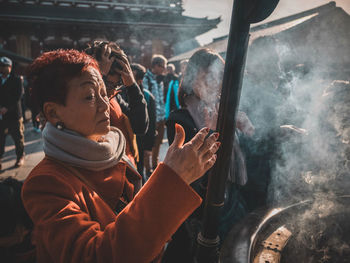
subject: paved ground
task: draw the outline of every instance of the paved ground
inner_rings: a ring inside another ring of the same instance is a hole
[[[15,147],[12,140],[11,136],[7,135],[6,142],[5,153],[2,160],[2,170],[0,173],[0,177],[3,178],[10,176],[14,177],[19,180],[23,180],[27,177],[29,173],[37,164],[43,157],[41,133],[36,133],[33,129],[30,122],[25,125],[25,162],[23,166],[18,168],[13,168],[16,161]]]
[[[42,142],[41,133],[36,133],[33,129],[31,122],[25,124],[25,163],[22,167],[14,168],[14,165],[16,161],[15,147],[12,140],[11,136],[7,136],[6,141],[5,153],[2,160],[2,169],[0,173],[0,179],[5,178],[10,176],[14,177],[19,180],[24,180],[28,175],[33,168],[41,161],[44,156],[42,149]],[[161,147],[160,154],[160,160],[163,160],[165,156],[168,147],[168,143],[165,138]]]

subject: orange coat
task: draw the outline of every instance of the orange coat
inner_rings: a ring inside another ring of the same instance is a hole
[[[136,141],[136,137],[134,133],[133,132],[130,122],[128,118],[125,114],[123,114],[122,110],[118,102],[114,99],[114,98],[110,100],[110,125],[116,127],[121,130],[126,140],[126,145],[125,152],[126,154],[134,165],[136,166],[135,157],[138,158],[138,151]]]
[[[201,203],[200,197],[171,169],[162,162],[148,181],[127,206],[116,216],[110,207],[116,204],[123,191],[129,195],[133,194],[133,186],[126,177],[127,169],[125,163],[121,162],[116,166],[100,172],[89,171],[81,168],[76,168],[82,175],[90,181],[109,204],[108,205],[91,189],[62,165],[51,159],[44,158],[32,171],[24,184],[22,191],[22,196],[25,208],[34,222],[35,227],[33,237],[36,246],[38,263],[59,262],[65,263],[72,262],[83,262],[104,263],[113,262],[134,263],[150,262],[160,254],[165,244],[180,225]]]

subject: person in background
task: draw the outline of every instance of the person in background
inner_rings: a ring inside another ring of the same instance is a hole
[[[35,246],[31,243],[33,224],[24,208],[21,196],[21,191],[23,183],[12,177],[8,177],[0,181],[0,211],[2,211],[0,219],[0,256],[1,262],[18,263],[35,263]]]
[[[142,65],[134,63],[136,64],[131,64],[131,68],[133,72],[135,79],[142,91],[143,89],[145,99],[147,103],[147,109],[149,117],[149,125],[147,133],[144,135],[137,135],[137,142],[139,153],[139,161],[137,165],[139,173],[143,176],[143,180],[146,181],[152,172],[151,164],[152,150],[154,143],[156,135],[156,119],[155,100],[153,95],[149,91],[144,89],[142,84],[143,80],[146,70]]]
[[[41,133],[40,125],[40,121],[38,115],[39,113],[34,104],[33,106],[30,100],[30,92],[28,82],[26,77],[24,77],[23,86],[24,84],[24,96],[23,94],[25,104],[28,109],[30,110],[31,114],[31,118],[32,122],[33,130],[35,133]]]
[[[31,172],[25,181],[22,190],[23,204],[34,224],[33,237],[36,247],[37,262],[78,263],[159,262],[166,243],[189,214],[200,205],[201,199],[189,185],[200,177],[215,163],[217,150],[221,144],[217,141],[218,133],[208,137],[209,129],[204,128],[188,144],[183,144],[185,135],[182,127],[177,125],[174,142],[169,148],[163,163],[159,165],[145,185],[140,189],[138,174],[129,164],[125,155],[125,138],[120,130],[110,125],[110,115],[109,100],[98,64],[91,56],[76,50],[57,50],[44,53],[29,66],[28,78],[31,84],[33,99],[46,117],[47,122],[42,133],[45,157]]]
[[[215,132],[218,113],[225,62],[219,54],[209,49],[200,49],[193,54],[189,61],[185,72],[183,78],[179,92],[179,98],[182,108],[171,113],[166,123],[169,143],[173,143],[176,123],[182,125],[186,132],[186,137],[185,142],[191,140],[202,127],[208,127]],[[222,210],[219,228],[219,232],[220,240],[223,241],[234,223],[241,219],[247,212],[245,201],[241,194],[240,189],[247,181],[246,169],[244,156],[241,152],[237,136],[233,145],[230,164],[228,172],[229,173],[225,188],[225,204]],[[202,209],[198,209],[179,229],[175,234],[169,244],[164,257],[164,263],[177,262],[193,262],[193,254],[195,242],[202,220]],[[254,128],[248,120],[247,116],[240,112],[236,122],[237,128],[242,132],[252,135]],[[206,194],[208,177],[206,175],[191,185],[203,198]]]
[[[150,91],[153,95],[155,99],[156,105],[156,127],[157,135],[152,151],[152,167],[153,169],[157,166],[158,162],[160,148],[163,138],[164,134],[165,116],[164,93],[164,85],[162,81],[158,82],[156,79],[164,75],[167,62],[167,59],[161,55],[157,54],[153,55],[151,63],[151,69],[147,71],[144,77],[143,81],[143,85],[144,89]]]
[[[176,75],[175,70],[175,66],[172,64],[168,64],[167,69],[168,74],[166,75],[164,83],[165,91],[165,119],[167,120],[169,116],[170,112],[171,112],[180,108],[180,104],[178,99],[179,81],[179,77]]]
[[[185,60],[180,61],[180,66],[179,81],[181,82],[183,75],[184,74],[189,60],[187,59],[183,59]]]
[[[127,155],[135,167],[136,169],[136,164],[139,159],[139,155],[137,146],[136,135],[144,135],[148,129],[149,119],[147,109],[147,105],[142,92],[135,80],[126,55],[120,47],[115,42],[95,41],[84,51],[87,53],[95,57],[99,64],[104,77],[103,79],[110,99],[111,115],[111,125],[121,129],[126,139],[126,151]],[[123,93],[124,97],[120,94]]]
[[[12,62],[9,58],[5,57],[1,57],[0,60],[0,171],[1,169],[1,159],[4,153],[5,149],[5,141],[6,137],[5,130],[8,129],[8,132],[11,136],[14,141],[15,145],[17,159],[16,160],[15,167],[21,167],[24,163],[24,128],[22,114],[21,104],[22,90],[23,90],[21,78],[12,73]]]
[[[168,89],[170,81],[174,79],[174,78],[178,78],[177,73],[176,75],[175,69],[176,69],[174,64],[170,63],[166,66],[166,75],[164,77],[164,99],[166,99],[166,96]]]
[[[26,123],[27,121],[25,114],[25,113],[27,109],[27,105],[25,99],[25,89],[24,84],[25,86],[25,81],[24,76],[20,75],[19,77],[20,77],[22,84],[22,88],[21,105],[22,113],[23,123]]]

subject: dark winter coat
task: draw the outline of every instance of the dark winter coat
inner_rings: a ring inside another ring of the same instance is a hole
[[[22,116],[21,102],[22,90],[22,81],[20,77],[13,75],[15,74],[10,74],[9,78],[8,78],[2,86],[0,77],[0,107],[4,107],[8,109],[7,113],[2,116],[3,120],[17,120],[21,118]]]
[[[122,93],[117,95],[116,98],[120,106],[123,113],[127,116],[129,120],[134,133],[137,135],[144,135],[147,131],[149,123],[149,118],[147,110],[147,104],[144,97],[143,93],[137,84],[133,84],[133,85],[129,87],[125,87]]]

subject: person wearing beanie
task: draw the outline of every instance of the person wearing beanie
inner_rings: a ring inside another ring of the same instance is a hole
[[[6,137],[5,130],[8,129],[8,132],[14,140],[16,152],[17,159],[15,165],[15,167],[23,166],[24,162],[24,127],[23,122],[21,105],[22,87],[22,82],[21,78],[12,73],[12,61],[7,57],[0,57],[0,171],[1,169],[1,159],[5,151],[5,141]]]

